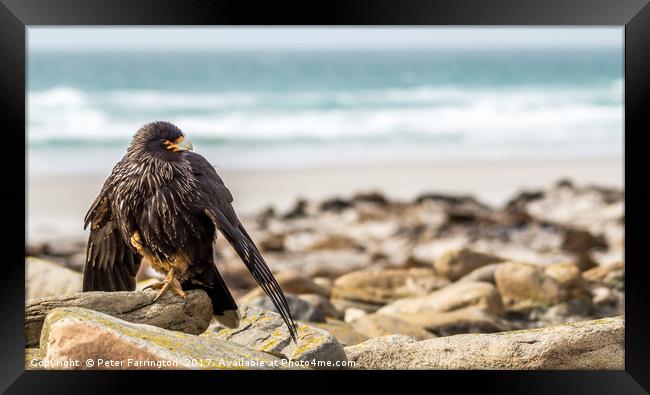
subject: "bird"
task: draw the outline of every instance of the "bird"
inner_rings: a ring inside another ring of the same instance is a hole
[[[284,321],[294,342],[297,337],[297,330],[285,296],[257,247],[238,218],[232,205],[233,196],[208,160],[193,150],[193,146],[178,127],[167,121],[156,121],[145,124],[134,135],[123,158],[115,165],[84,217],[84,231],[90,225],[83,276],[83,291],[133,291],[136,285],[136,276],[142,261],[146,260],[153,269],[165,276],[164,280],[148,287],[159,291],[153,302],[169,291],[184,299],[186,290],[203,289],[211,299],[215,318],[226,327],[237,328],[241,319],[237,305],[215,264],[213,245],[219,233],[230,243],[261,288],[265,291]]]

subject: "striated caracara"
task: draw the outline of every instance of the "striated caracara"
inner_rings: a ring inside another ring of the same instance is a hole
[[[233,197],[211,164],[201,155],[191,152],[192,146],[179,129],[171,123],[158,121],[144,125],[135,135],[125,155],[116,165],[85,217],[85,228],[90,224],[90,234],[87,246],[83,285],[83,291],[123,291],[135,289],[135,278],[142,259],[146,259],[154,269],[166,275],[165,280],[151,287],[160,290],[156,299],[169,290],[183,298],[183,289],[203,289],[211,298],[215,316],[226,326],[237,327],[240,319],[235,301],[214,264],[213,243],[217,236],[217,230],[222,233],[238,254],[263,290],[267,293],[288,327],[292,338],[296,340],[296,328],[283,293],[259,251],[239,220],[231,204]]]

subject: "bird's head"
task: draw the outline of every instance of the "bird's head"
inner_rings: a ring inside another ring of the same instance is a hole
[[[193,150],[191,142],[187,140],[179,128],[169,122],[161,121],[155,121],[147,124],[140,128],[135,135],[128,150],[140,154],[150,155],[162,160],[171,161],[180,160],[183,152]]]

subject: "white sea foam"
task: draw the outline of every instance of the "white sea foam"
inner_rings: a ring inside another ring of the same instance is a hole
[[[422,141],[451,140],[461,143],[516,143],[602,141],[622,139],[623,109],[622,105],[623,81],[617,81],[597,87],[555,87],[481,88],[469,89],[450,86],[347,91],[242,92],[206,93],[120,90],[90,92],[62,86],[42,91],[28,92],[28,141],[32,144],[45,144],[53,141],[82,143],[129,138],[144,122],[164,118],[177,124],[190,135],[208,142],[248,142],[255,141],[287,143],[294,141],[338,141],[352,139],[384,141],[405,140]]]

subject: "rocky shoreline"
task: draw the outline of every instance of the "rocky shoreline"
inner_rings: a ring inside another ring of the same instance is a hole
[[[469,196],[423,194],[410,201],[393,201],[376,191],[315,201],[299,200],[284,213],[269,208],[246,220],[246,225],[286,294],[294,318],[299,321],[299,344],[293,344],[279,316],[226,242],[220,237],[216,243],[218,266],[241,307],[242,323],[238,329],[223,328],[212,318],[210,300],[200,291],[190,292],[185,302],[170,294],[153,305],[153,292],[140,290],[159,276],[144,264],[138,276],[138,290],[132,292],[80,294],[85,241],[73,240],[28,245],[26,252],[26,368],[84,369],[231,368],[486,369],[624,369],[624,193],[620,190],[591,186],[577,186],[564,179],[547,189],[520,192],[501,208],[493,208]],[[117,360],[111,366],[68,366],[64,361]],[[151,362],[135,365],[128,360]]]

